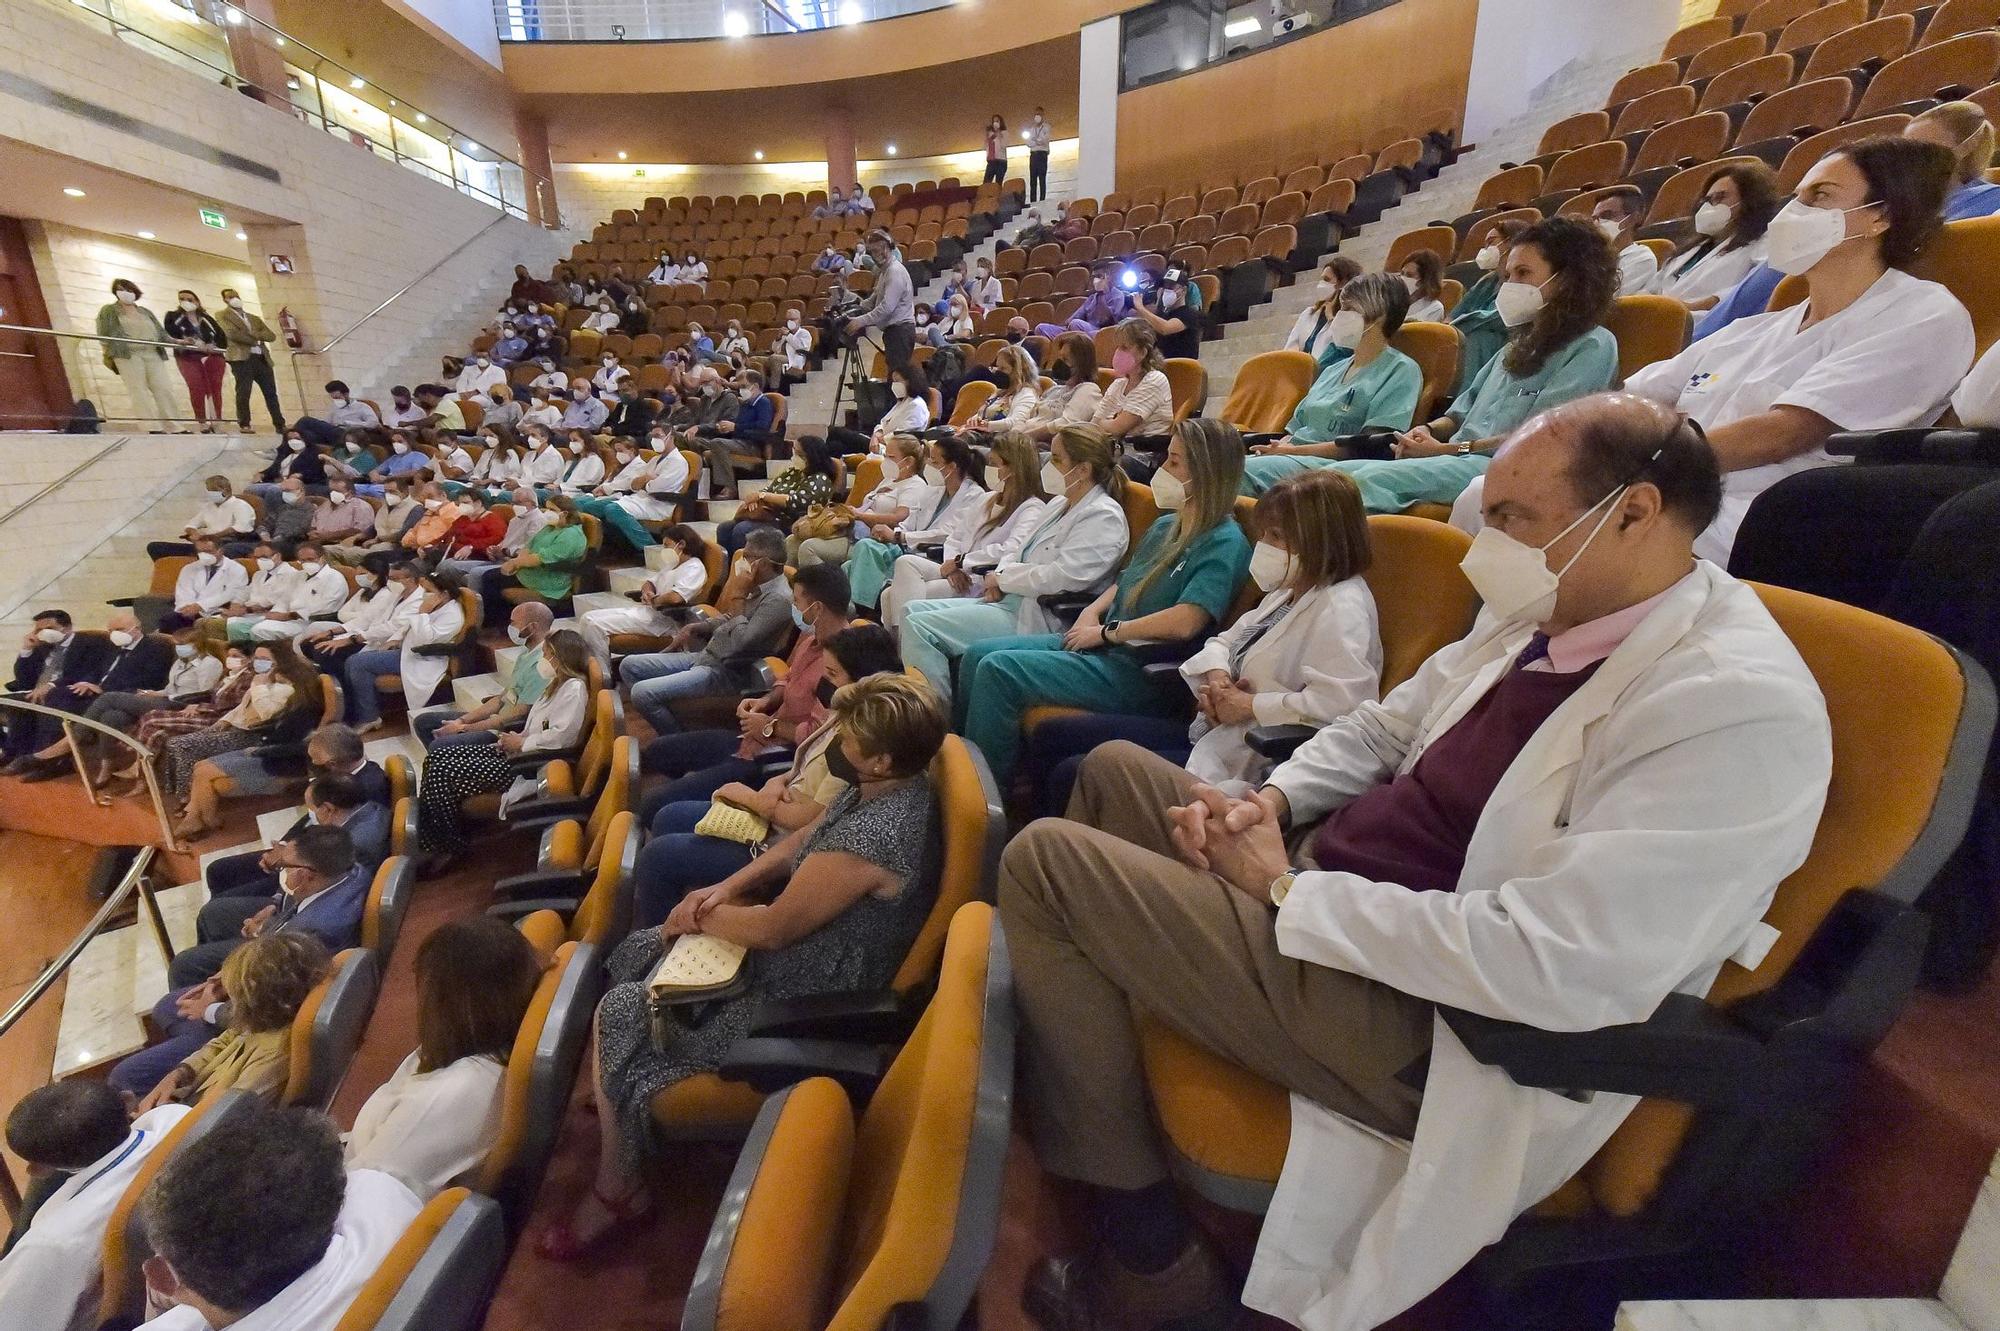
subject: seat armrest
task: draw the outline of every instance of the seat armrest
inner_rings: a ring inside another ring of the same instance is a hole
[[[865,1103],[886,1072],[891,1053],[886,1049],[831,1040],[808,1040],[752,1037],[736,1041],[726,1054],[718,1075],[726,1079],[745,1082],[766,1094],[814,1076],[827,1076],[839,1083],[857,1103]]]
[[[575,797],[561,799],[533,798],[522,801],[511,808],[502,825],[515,830],[541,829],[568,818],[588,818],[595,801],[589,798]]]
[[[871,1044],[900,1044],[915,1026],[915,1016],[893,991],[885,989],[760,1002],[752,1016],[750,1036],[801,1039],[828,1039]]]
[[[1252,726],[1245,735],[1245,742],[1252,751],[1275,762],[1282,762],[1290,758],[1294,752],[1317,733],[1315,727],[1299,724],[1270,726]]]
[[[461,644],[454,642],[437,642],[415,647],[412,651],[418,656],[435,658],[440,657],[448,658],[457,656],[461,649]]]
[[[501,902],[488,906],[486,914],[514,924],[542,910],[552,911],[560,915],[567,925],[581,905],[580,899],[573,897],[549,897]]]
[[[917,546],[913,552],[925,558],[942,563],[944,558],[944,544],[941,542]]]
[[[557,892],[580,891],[587,885],[587,875],[581,869],[556,869],[532,871],[496,880],[493,885],[494,894],[498,897],[512,899],[533,895],[545,895]]]
[[[1830,436],[1825,446],[1830,455],[1850,457],[1863,464],[1882,464],[1918,462],[2000,466],[2000,429],[1978,428],[1911,428],[1839,433]]]
[[[1164,679],[1178,677],[1182,662],[1174,660],[1155,660],[1146,662],[1140,667],[1146,676],[1156,679]]]
[[[1045,595],[1037,598],[1039,605],[1051,616],[1065,625],[1071,625],[1089,605],[1097,599],[1097,593],[1065,592]]]

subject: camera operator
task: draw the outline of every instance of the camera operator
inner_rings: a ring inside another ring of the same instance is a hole
[[[866,247],[877,268],[876,281],[868,298],[844,327],[848,336],[857,337],[868,327],[882,328],[884,357],[891,367],[909,371],[915,340],[914,309],[914,288],[906,267],[897,255],[888,231],[878,229],[867,235]]]
[[[1137,286],[1133,309],[1137,316],[1146,320],[1157,334],[1160,355],[1167,359],[1197,359],[1203,326],[1200,289],[1190,282],[1187,269],[1173,264],[1164,270],[1157,282],[1149,281],[1145,270],[1127,270],[1132,284]]]

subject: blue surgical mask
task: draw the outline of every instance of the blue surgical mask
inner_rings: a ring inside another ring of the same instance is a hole
[[[792,617],[796,627],[800,632],[809,634],[814,631],[811,623],[797,605],[793,604],[791,608]]]

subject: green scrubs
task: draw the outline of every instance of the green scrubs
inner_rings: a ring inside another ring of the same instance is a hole
[[[1406,432],[1411,426],[1421,392],[1422,372],[1414,360],[1391,347],[1356,373],[1349,359],[1325,368],[1297,408],[1285,429],[1297,442],[1322,443],[1369,428],[1387,428]],[[1274,454],[1247,459],[1239,492],[1251,496],[1261,495],[1286,476],[1332,464],[1333,458]]]
[[[1461,394],[1470,386],[1481,370],[1506,344],[1510,331],[1498,314],[1495,304],[1499,282],[1496,274],[1486,274],[1468,290],[1454,310],[1449,321],[1460,333],[1462,338],[1460,375],[1453,394]]]
[[[587,537],[580,523],[572,523],[559,527],[545,526],[530,539],[525,550],[540,559],[539,566],[523,566],[514,575],[523,587],[548,600],[561,600],[571,596],[575,580],[573,573],[550,567],[581,563],[586,553]]]
[[[962,733],[980,747],[1003,790],[1018,754],[1023,713],[1035,705],[1055,705],[1124,713],[1166,705],[1166,692],[1143,672],[1144,658],[1133,646],[1114,645],[1088,652],[1063,651],[1060,635],[990,637],[969,646],[961,659],[959,675],[964,712]],[[1151,525],[1120,575],[1108,619],[1126,622],[1181,604],[1198,605],[1210,616],[1210,632],[1222,619],[1246,576],[1252,546],[1239,523],[1228,517],[1199,537],[1139,595],[1138,588],[1171,535],[1178,516],[1169,512]],[[1177,675],[1171,682],[1173,693],[1186,694]]]

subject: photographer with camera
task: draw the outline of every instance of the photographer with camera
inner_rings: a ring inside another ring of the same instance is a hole
[[[872,292],[845,325],[845,334],[856,339],[870,326],[882,329],[883,353],[890,367],[908,371],[915,343],[914,288],[908,270],[897,255],[889,232],[878,229],[867,235],[866,248],[876,267],[876,279]]]
[[[1197,359],[1203,326],[1201,293],[1198,287],[1191,284],[1188,271],[1179,265],[1169,265],[1156,280],[1146,268],[1127,267],[1120,276],[1120,284],[1134,294],[1133,313],[1150,323],[1158,337],[1159,354],[1166,359]]]

